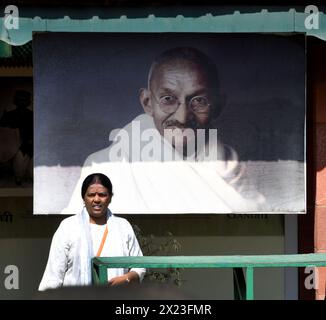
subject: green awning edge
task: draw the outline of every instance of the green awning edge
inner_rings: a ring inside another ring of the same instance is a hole
[[[265,8],[258,12],[242,13],[235,11],[231,14],[219,14],[213,15],[209,13],[199,17],[185,17],[181,15],[174,17],[157,17],[150,15],[145,18],[128,18],[124,15],[117,18],[101,19],[97,16],[87,19],[72,19],[66,16],[59,19],[43,19],[40,17],[28,18],[20,17],[19,22],[18,29],[8,29],[4,28],[4,17],[0,18],[1,33],[0,40],[15,46],[24,44],[31,41],[34,32],[203,32],[226,33],[305,33],[309,36],[314,36],[326,41],[326,20],[324,12],[318,11],[319,23],[317,29],[309,29],[305,27],[305,21],[309,18],[310,14],[302,12],[297,12],[294,8],[287,11],[269,12]]]

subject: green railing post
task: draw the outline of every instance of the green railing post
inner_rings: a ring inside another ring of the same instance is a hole
[[[96,258],[94,258],[92,262],[92,265],[93,283],[99,285],[108,283],[107,282],[107,271],[108,265],[102,262]]]
[[[246,300],[253,300],[254,298],[254,280],[253,278],[254,274],[254,269],[252,266],[248,266],[246,270]]]
[[[98,267],[95,265],[93,265],[92,270],[92,284],[95,285],[99,285],[100,283],[99,277],[98,274]]]
[[[103,284],[107,283],[107,265],[106,267],[103,263],[103,265],[100,265],[99,270],[99,280],[101,284]]]

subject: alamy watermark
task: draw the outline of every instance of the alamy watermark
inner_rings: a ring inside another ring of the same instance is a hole
[[[308,275],[305,278],[304,285],[307,290],[315,289],[316,291],[319,287],[319,277],[318,268],[314,266],[307,266],[305,269],[304,273]]]
[[[13,5],[9,5],[5,7],[4,14],[4,25],[5,29],[10,30],[15,29],[15,30],[19,29],[19,11],[17,6]]]
[[[131,162],[144,161],[172,161],[178,159],[180,154],[187,160],[203,161],[218,160],[218,136],[217,129],[168,128],[164,129],[164,134],[161,136],[156,128],[148,128],[142,131],[141,126],[139,121],[133,121],[130,129],[115,129],[110,132],[109,139],[113,143],[109,149],[109,159],[111,162],[122,161],[127,157]],[[172,148],[167,148],[166,145],[175,146]]]
[[[315,29],[319,29],[319,10],[317,6],[313,5],[309,5],[305,7],[305,13],[308,14],[310,14],[305,18],[304,25],[305,23],[305,28],[309,30]]]
[[[17,266],[13,265],[9,265],[5,267],[4,272],[5,276],[4,281],[4,285],[5,289],[10,290],[15,290],[19,289],[19,270]]]

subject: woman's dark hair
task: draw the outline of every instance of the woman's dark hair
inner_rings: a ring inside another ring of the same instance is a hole
[[[112,194],[113,196],[112,188],[112,184],[109,178],[105,175],[101,173],[95,173],[86,177],[82,184],[81,193],[82,198],[84,199],[86,192],[89,186],[96,183],[99,183],[106,187],[111,196]]]

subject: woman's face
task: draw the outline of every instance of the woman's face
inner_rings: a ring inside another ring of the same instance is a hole
[[[106,217],[107,209],[112,197],[107,188],[102,185],[103,184],[98,183],[94,183],[89,186],[86,191],[84,198],[85,206],[89,214],[92,223],[101,222],[106,222]]]

